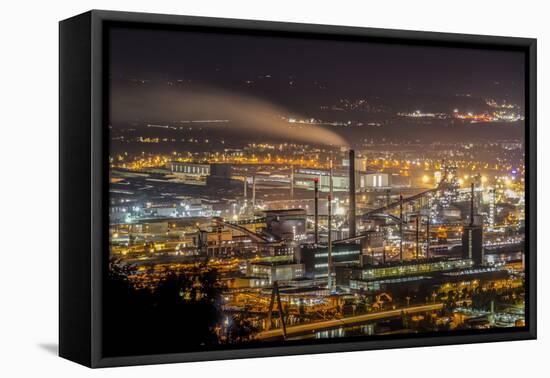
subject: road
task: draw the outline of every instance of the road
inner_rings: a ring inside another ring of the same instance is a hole
[[[371,313],[350,317],[339,319],[335,319],[287,327],[287,336],[309,333],[332,328],[355,324],[392,317],[400,316],[402,312],[407,313],[414,313],[438,310],[442,309],[443,305],[442,303],[432,303],[434,304],[419,305],[400,308],[394,310],[390,310]],[[282,337],[284,332],[280,328],[261,332],[255,336],[258,340],[263,340]]]

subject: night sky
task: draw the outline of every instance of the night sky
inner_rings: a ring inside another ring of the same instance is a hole
[[[410,90],[421,93],[453,95],[459,93],[508,96],[516,102],[523,100],[524,54],[517,52],[378,44],[373,43],[234,35],[187,32],[116,28],[112,30],[111,69],[112,77],[162,79],[192,79],[211,85],[219,84],[221,78],[228,80],[253,80],[259,75],[271,74],[273,79],[287,79],[292,76],[297,81],[319,81],[331,89],[349,93],[363,91],[379,94],[406,93]]]
[[[524,54],[520,52],[458,48],[430,47],[358,42],[175,31],[136,29],[113,27],[111,33],[110,66],[111,88],[111,121],[115,126],[122,122],[144,120],[161,122],[192,118],[239,118],[236,112],[243,104],[262,109],[255,117],[243,119],[242,123],[264,119],[267,112],[309,117],[323,117],[317,112],[320,106],[333,104],[343,98],[351,100],[365,98],[393,114],[418,108],[428,112],[450,112],[454,108],[477,111],[484,98],[503,100],[524,106]]]

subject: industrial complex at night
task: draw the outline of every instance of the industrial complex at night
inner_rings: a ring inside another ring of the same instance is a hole
[[[342,150],[316,156],[315,167],[304,167],[297,163],[248,163],[241,157],[241,162],[207,163],[169,161],[155,168],[142,168],[138,171],[113,168],[111,183],[111,255],[137,267],[134,279],[137,285],[153,285],[168,269],[182,269],[200,263],[216,267],[224,289],[222,310],[229,316],[243,310],[260,329],[254,338],[309,337],[336,328],[323,320],[328,318],[349,319],[352,329],[354,316],[360,326],[364,316],[389,311],[387,318],[381,317],[382,322],[404,314],[436,313],[448,300],[448,292],[466,293],[497,284],[510,288],[520,285],[523,266],[522,202],[505,203],[510,194],[489,185],[484,176],[473,174],[469,184],[464,183],[456,167],[442,161],[430,177],[418,186],[392,183],[395,169],[377,169],[369,163],[368,151]],[[475,311],[462,319],[474,319],[474,326],[494,326],[495,315],[489,312]],[[514,314],[499,321],[513,327],[522,322],[521,309],[514,309]],[[457,301],[457,312],[467,312],[472,299],[467,295]],[[465,325],[447,316],[445,321],[457,327]],[[283,308],[277,311],[276,298]]]
[[[128,330],[146,324],[152,329],[185,324],[174,311],[204,313],[206,335],[197,336],[196,345],[263,343],[298,340],[521,327],[525,326],[525,166],[521,77],[505,88],[506,64],[471,52],[438,63],[456,76],[450,81],[433,82],[438,70],[427,71],[421,64],[407,68],[411,78],[385,72],[381,61],[401,65],[399,55],[374,46],[359,57],[337,62],[347,67],[339,76],[332,73],[336,58],[329,56],[311,72],[296,62],[275,65],[257,61],[230,38],[225,46],[240,63],[227,68],[221,55],[207,55],[217,41],[197,35],[204,47],[196,58],[202,65],[187,64],[181,71],[165,62],[187,60],[161,51],[141,60],[139,53],[129,62],[113,50],[109,166],[109,221],[110,271],[114,284],[105,288],[115,294],[120,282],[128,283],[136,293],[124,306],[139,304],[131,313],[111,317],[113,331],[128,321]],[[147,76],[148,71],[131,70],[135,61],[148,65],[167,64],[161,71],[171,73],[170,79]],[[459,62],[469,56],[483,67],[478,76],[461,70]],[[153,321],[147,309],[164,307],[167,315]],[[317,51],[302,40],[296,50],[305,56]],[[284,53],[274,41],[270,55],[275,60]],[[124,34],[113,33],[113,47],[124,42]],[[157,298],[174,294],[176,304]],[[424,56],[441,59],[425,47]],[[147,307],[143,298],[150,296],[152,305]],[[481,80],[495,74],[489,85]],[[373,66],[369,71],[354,61]]]

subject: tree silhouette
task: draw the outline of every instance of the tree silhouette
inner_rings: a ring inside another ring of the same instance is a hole
[[[135,267],[124,266],[113,260],[110,264],[104,287],[103,319],[104,341],[103,346],[105,355],[112,356],[181,352],[199,350],[205,346],[218,343],[217,328],[220,319],[221,287],[215,282],[216,272],[202,264],[189,271],[167,273],[154,288],[140,289],[133,286],[128,277],[135,273]]]

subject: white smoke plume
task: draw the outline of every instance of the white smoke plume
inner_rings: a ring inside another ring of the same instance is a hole
[[[187,88],[136,84],[131,86],[113,86],[111,90],[111,123],[136,121],[165,122],[176,122],[183,120],[228,119],[229,123],[202,123],[201,127],[226,128],[228,132],[241,133],[243,138],[252,134],[288,139],[289,141],[338,146],[347,146],[347,142],[338,134],[327,129],[322,126],[298,123],[289,123],[286,118],[291,113],[281,107],[260,99],[217,89],[204,87],[197,87]]]

